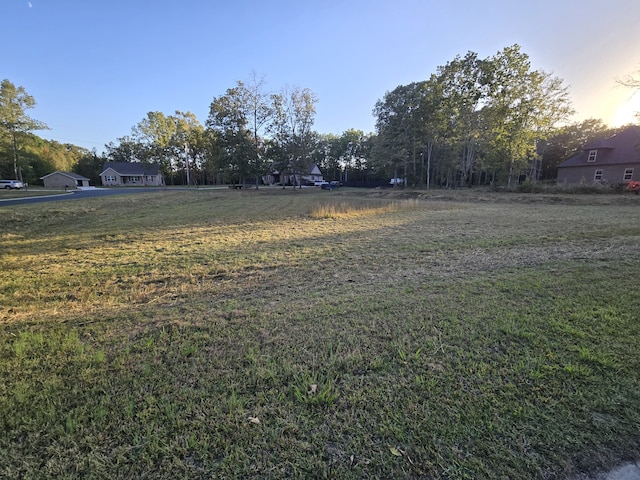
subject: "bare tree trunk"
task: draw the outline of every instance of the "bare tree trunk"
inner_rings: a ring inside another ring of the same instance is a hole
[[[511,188],[512,182],[513,169],[514,161],[512,160],[511,159],[509,167],[508,180],[507,184],[508,188]]]
[[[427,165],[426,170],[427,168],[426,175],[426,189],[428,190],[430,189],[431,177],[431,162],[433,146],[433,142],[428,142],[427,147]]]
[[[416,151],[415,142],[413,142],[412,147],[412,154],[413,158],[412,160],[413,180],[413,184],[414,188],[416,186],[417,174],[417,158]]]
[[[17,167],[18,159],[17,136],[15,130],[13,133],[12,131],[13,152],[13,160],[14,178],[18,180],[18,171]]]

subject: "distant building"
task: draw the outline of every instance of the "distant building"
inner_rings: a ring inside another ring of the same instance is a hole
[[[43,183],[45,188],[60,189],[74,189],[78,188],[89,187],[89,179],[76,173],[57,171],[39,178],[43,181]]]
[[[580,153],[558,165],[558,183],[573,184],[585,184],[600,183],[617,184],[640,180],[640,126],[631,126],[608,138],[588,144],[583,147]]]
[[[103,171],[100,174],[102,185],[107,186],[160,186],[164,185],[163,177],[160,173],[158,163],[148,164],[137,162],[106,162],[103,167]]]
[[[270,174],[262,176],[262,182],[267,185],[279,184],[288,185],[313,185],[324,180],[323,174],[316,163],[313,163],[310,167],[307,172],[301,175],[297,174],[289,174],[285,175],[278,171],[274,171]]]

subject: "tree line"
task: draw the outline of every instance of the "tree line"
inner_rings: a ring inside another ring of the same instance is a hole
[[[397,87],[376,104],[375,110],[380,147],[385,149],[396,170],[413,185],[429,187],[432,183],[449,187],[497,183],[511,185],[523,176],[533,180],[541,179],[541,146],[552,134],[557,125],[573,114],[567,89],[558,78],[538,70],[532,70],[528,56],[521,52],[518,44],[507,48],[491,57],[482,59],[472,52],[457,57],[440,68],[427,80]]]
[[[200,184],[251,183],[257,186],[263,183],[276,182],[300,186],[301,178],[314,163],[318,164],[328,178],[345,181],[349,164],[358,165],[358,175],[366,179],[367,169],[356,161],[362,157],[367,136],[361,131],[349,130],[340,135],[324,135],[312,130],[318,98],[309,88],[286,87],[275,93],[266,91],[264,80],[254,75],[249,82],[238,81],[223,94],[213,98],[209,108],[209,114],[204,124],[200,124],[193,113],[176,111],[174,115],[166,115],[161,112],[149,112],[145,118],[132,128],[131,134],[108,144],[105,156],[114,161],[135,161],[159,163],[168,184]]]
[[[408,185],[424,188],[438,187],[455,188],[476,185],[513,185],[525,181],[551,180],[555,178],[557,165],[577,151],[585,142],[611,134],[612,130],[597,119],[570,124],[566,121],[573,114],[568,89],[559,78],[531,67],[529,58],[516,44],[486,58],[481,58],[473,52],[457,56],[425,80],[397,86],[376,102],[372,112],[376,120],[375,134],[351,128],[339,135],[319,133],[313,129],[318,96],[308,88],[286,87],[276,92],[266,91],[264,79],[255,74],[247,81],[240,81],[212,100],[204,125],[190,112],[177,111],[169,115],[156,111],[150,112],[131,129],[131,133],[107,144],[103,153],[40,138],[32,132],[47,128],[45,124],[29,117],[25,111],[35,106],[35,100],[23,89],[4,79],[0,87],[0,176],[38,183],[40,177],[55,170],[72,170],[89,178],[96,185],[100,183],[99,174],[105,161],[158,163],[167,183],[195,185],[234,183],[277,183],[299,185],[301,177],[315,162],[327,178],[352,185],[370,186],[388,183],[389,178],[399,178]]]

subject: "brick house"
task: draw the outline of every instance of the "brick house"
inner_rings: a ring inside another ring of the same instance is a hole
[[[159,170],[159,166],[157,163],[151,164],[147,164],[139,162],[106,162],[103,167],[103,170],[100,174],[102,185],[107,186],[160,186],[164,185],[163,177]]]

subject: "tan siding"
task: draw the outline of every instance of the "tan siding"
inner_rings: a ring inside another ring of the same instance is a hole
[[[63,189],[66,187],[70,189],[75,189],[76,185],[77,185],[76,180],[60,173],[54,173],[43,179],[43,181],[45,188]]]

